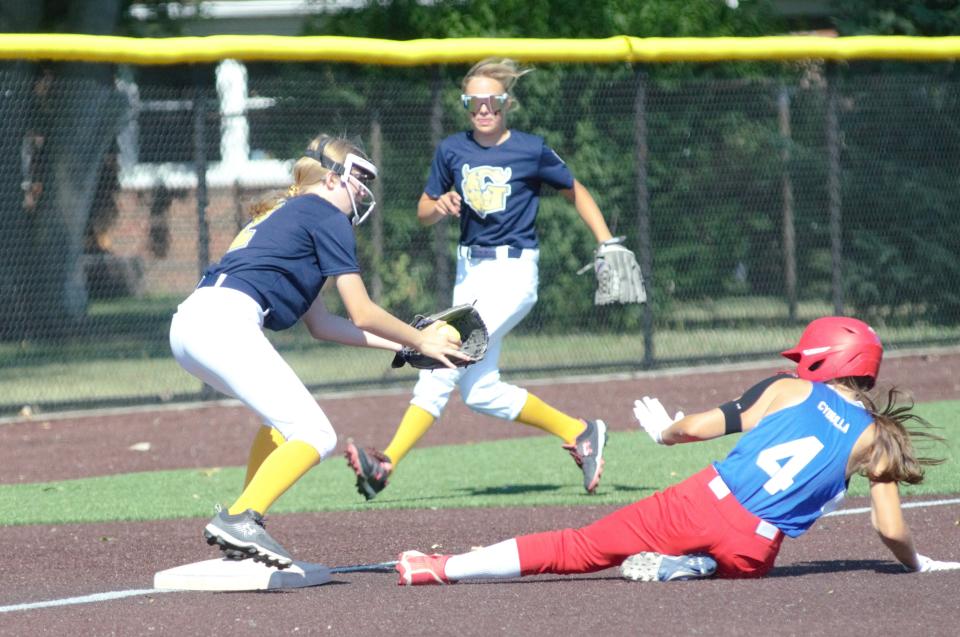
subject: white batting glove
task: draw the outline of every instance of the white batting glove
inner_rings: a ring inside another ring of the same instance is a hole
[[[635,400],[633,412],[641,428],[658,444],[664,444],[662,437],[663,431],[675,422],[685,417],[683,412],[678,411],[672,420],[658,399],[644,396],[641,400]]]
[[[917,561],[919,565],[915,572],[923,573],[939,571],[954,570],[960,569],[960,562],[942,561],[937,561],[923,555],[917,554]]]

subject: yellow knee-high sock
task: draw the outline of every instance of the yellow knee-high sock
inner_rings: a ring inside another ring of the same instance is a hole
[[[410,405],[406,411],[391,442],[384,452],[395,467],[400,461],[429,429],[435,421],[434,417],[427,411],[415,405]]]
[[[267,456],[236,502],[229,508],[228,513],[234,515],[249,509],[265,514],[271,505],[292,485],[320,460],[320,455],[313,446],[299,440],[291,440],[283,443]]]
[[[280,432],[270,426],[264,425],[259,428],[251,447],[248,459],[246,474],[244,482],[244,489],[248,485],[265,459],[276,449],[286,441]]]
[[[560,437],[567,444],[574,444],[577,437],[585,428],[585,422],[567,415],[544,402],[529,392],[527,399],[519,414],[515,420],[520,423],[535,427]]]

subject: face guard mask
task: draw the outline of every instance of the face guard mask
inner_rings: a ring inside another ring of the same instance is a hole
[[[317,150],[307,150],[304,155],[319,162],[325,167],[336,173],[340,178],[341,185],[347,190],[353,212],[352,224],[357,227],[370,215],[376,204],[375,198],[368,185],[372,183],[377,177],[377,168],[373,163],[353,153],[348,153],[343,164],[337,162],[323,154],[324,146]],[[350,193],[349,185],[353,184],[354,193]]]
[[[509,93],[501,94],[479,94],[475,95],[465,94],[461,94],[461,100],[463,107],[471,113],[475,114],[480,111],[481,106],[486,105],[489,112],[493,113],[497,113],[503,110],[509,98]]]
[[[348,185],[352,183],[355,189],[355,195],[349,195],[353,212],[352,222],[354,226],[359,226],[371,213],[375,209],[376,201],[374,195],[369,186],[377,177],[377,169],[371,162],[352,153],[348,153],[342,166],[342,172],[335,170],[341,177],[341,185],[349,191]]]

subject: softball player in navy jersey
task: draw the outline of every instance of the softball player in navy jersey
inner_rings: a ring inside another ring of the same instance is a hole
[[[501,381],[498,361],[504,337],[530,312],[537,299],[539,246],[535,228],[542,185],[550,185],[570,201],[598,242],[610,240],[612,235],[589,191],[575,179],[562,159],[538,136],[507,128],[506,113],[514,103],[510,90],[523,73],[512,60],[489,59],[476,64],[463,79],[461,100],[471,119],[471,130],[455,134],[442,141],[435,154],[426,186],[418,205],[418,219],[427,226],[452,217],[459,220],[460,234],[453,304],[474,303],[490,332],[489,348],[483,361],[458,371],[421,372],[411,403],[385,453],[348,444],[346,457],[357,476],[358,491],[370,500],[387,485],[387,476],[441,415],[455,386],[467,405],[478,412],[536,427],[558,436],[582,470],[584,487],[589,494],[597,488],[603,468],[603,449],[606,442],[606,425],[600,420],[586,421],[562,413],[522,388]]]
[[[896,390],[890,390],[887,407],[879,411],[866,393],[875,383],[882,355],[882,344],[869,326],[853,318],[829,317],[811,322],[796,347],[783,353],[797,364],[796,375],[778,375],[761,382],[735,400],[703,413],[671,418],[657,399],[645,398],[635,402],[635,413],[642,427],[657,443],[666,445],[712,439],[726,434],[746,432],[726,457],[680,483],[619,510],[586,527],[521,536],[467,554],[452,556],[426,555],[412,550],[401,554],[397,567],[401,585],[448,583],[479,578],[502,578],[543,573],[586,573],[619,565],[624,578],[644,581],[686,579],[715,575],[731,578],[761,577],[772,568],[784,536],[797,537],[842,501],[851,476],[858,474],[869,479],[873,511],[872,521],[883,542],[907,570],[922,572],[960,568],[959,562],[939,562],[918,554],[901,511],[898,483],[920,484],[924,467],[941,461],[917,456],[910,437],[937,437],[904,428],[907,421],[928,424],[902,407],[895,407]]]
[[[256,435],[250,452],[243,492],[229,509],[219,511],[203,531],[209,544],[217,544],[232,558],[248,557],[283,568],[293,563],[290,554],[265,531],[262,516],[278,497],[336,447],[337,438],[332,426],[317,402],[265,336],[263,329],[284,330],[302,318],[313,337],[350,345],[398,351],[404,343],[453,367],[447,356],[465,358],[446,336],[438,333],[442,322],[419,332],[371,302],[359,273],[353,225],[358,225],[376,205],[367,184],[375,178],[378,170],[357,148],[345,140],[322,136],[313,140],[294,168],[294,183],[285,199],[261,203],[219,263],[209,266],[195,291],[179,307],[171,322],[170,341],[174,356],[184,369],[222,393],[237,398],[259,415],[264,424]],[[320,292],[327,278],[333,281],[352,320],[327,313]]]

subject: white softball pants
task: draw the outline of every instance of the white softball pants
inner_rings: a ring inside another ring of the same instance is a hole
[[[224,287],[204,287],[196,290],[180,305],[172,320],[170,331],[170,344],[175,359],[187,371],[220,392],[238,399],[259,415],[264,423],[274,428],[287,440],[300,440],[310,445],[324,458],[332,452],[337,442],[336,434],[328,418],[299,378],[274,348],[263,332],[264,313],[257,302],[242,292]]]
[[[438,418],[445,407],[454,388],[458,388],[465,404],[476,412],[511,420],[518,416],[527,398],[527,390],[504,382],[500,378],[499,359],[504,338],[532,309],[537,299],[539,250],[524,249],[519,258],[473,259],[464,255],[464,249],[460,247],[453,298],[453,305],[476,302],[476,308],[486,324],[490,335],[488,350],[483,360],[468,367],[455,370],[422,370],[410,402]]]

